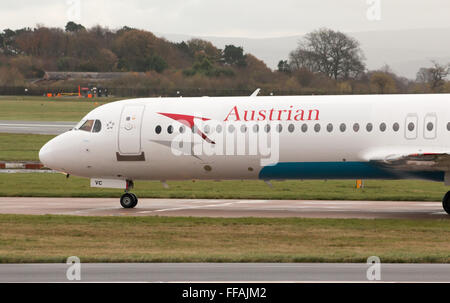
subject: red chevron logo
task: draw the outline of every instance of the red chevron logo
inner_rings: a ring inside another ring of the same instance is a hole
[[[195,124],[194,119],[201,119],[202,121],[206,121],[211,120],[208,118],[198,117],[190,115],[177,114],[169,113],[157,113],[172,119],[183,124],[188,127],[193,131],[194,131],[194,125],[197,131],[196,133],[202,137],[206,142],[213,144],[215,144],[215,142],[208,138]]]

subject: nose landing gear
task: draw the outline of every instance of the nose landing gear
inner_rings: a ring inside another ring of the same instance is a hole
[[[120,203],[123,208],[134,208],[137,204],[138,203],[138,199],[136,195],[132,193],[126,193],[122,195],[120,199]]]
[[[128,190],[134,187],[133,181],[129,180],[127,180],[125,193],[121,196],[120,201],[120,203],[123,208],[134,208],[137,204],[138,203],[138,199],[136,195],[132,193],[128,192]]]
[[[446,193],[442,201],[443,208],[447,213],[448,214],[450,215],[450,191]]]

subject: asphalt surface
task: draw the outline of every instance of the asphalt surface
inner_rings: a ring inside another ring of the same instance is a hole
[[[131,263],[127,264],[123,263],[116,264],[80,263],[80,282],[232,282],[307,282],[311,281],[334,282],[368,282],[367,273],[370,265],[349,263]],[[380,263],[380,281],[389,282],[450,282],[450,264],[386,264]],[[0,269],[0,282],[69,282],[66,273],[70,265],[62,264],[1,264]]]
[[[450,216],[445,213],[440,202],[409,202],[387,201],[319,201],[281,200],[197,199],[140,199],[137,207],[133,209],[123,209],[119,203],[119,198],[56,198],[34,197],[0,197],[0,214],[28,214],[37,215],[48,214],[94,216],[185,216],[208,217],[294,217],[317,218],[385,218],[416,219],[450,219]]]
[[[43,121],[28,121],[6,120],[0,120],[0,133],[14,133],[33,134],[56,135],[60,134],[69,130],[73,128],[77,124],[74,122],[65,122]]]

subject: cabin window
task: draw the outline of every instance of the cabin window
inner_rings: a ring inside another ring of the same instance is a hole
[[[333,126],[330,122],[327,126],[327,130],[328,132],[332,132],[333,130]]]
[[[243,133],[247,132],[247,128],[246,125],[242,125],[240,129],[242,133]]]
[[[279,132],[279,134],[282,130],[282,125],[280,124],[278,124],[276,128],[277,132]]]
[[[450,122],[448,122],[447,125],[447,130],[450,131]]]
[[[209,134],[210,130],[210,126],[209,125],[205,125],[204,129],[204,133],[207,134]]]
[[[303,124],[301,128],[302,132],[305,132],[303,133],[307,132],[308,128],[307,124]]]
[[[288,131],[292,133],[293,132],[295,128],[294,124],[289,124],[288,129]]]
[[[426,128],[427,126],[427,130],[429,131],[432,131],[434,127],[434,126],[432,122],[428,122]]]
[[[380,128],[379,126],[381,132],[384,132],[386,129],[386,125],[384,122],[380,124]]]
[[[407,127],[409,131],[413,131],[415,127],[414,123],[412,122],[410,122]]]
[[[221,125],[217,125],[216,130],[217,133],[221,133],[222,131],[222,126]]]
[[[353,128],[354,132],[358,132],[360,128],[359,124],[357,123],[356,122],[353,126]]]
[[[319,132],[321,128],[320,124],[315,124],[314,128],[315,132]]]
[[[155,130],[156,134],[160,134],[162,129],[160,125],[159,125],[157,126],[156,126]]]
[[[366,128],[367,132],[371,132],[373,129],[373,124],[371,123],[367,123]]]
[[[174,133],[173,132],[173,126],[171,125],[169,125],[167,129],[167,132],[170,134]]]
[[[257,124],[256,123],[253,127],[253,132],[255,133],[259,132],[259,125]]]
[[[265,132],[268,133],[269,133],[271,128],[269,124],[268,123],[265,127]]]
[[[341,123],[340,126],[340,130],[341,132],[345,132],[346,130],[346,124],[345,123]]]
[[[394,123],[393,125],[393,129],[396,133],[399,129],[399,124],[398,123]]]
[[[182,133],[184,133],[185,129],[184,126],[180,126],[179,128],[179,132]]]
[[[233,133],[235,130],[235,129],[234,125],[229,125],[228,129],[229,133]]]
[[[79,130],[88,131],[86,132],[91,132],[95,120],[86,120],[79,129]]]
[[[94,133],[98,133],[100,132],[102,127],[101,122],[100,120],[95,120],[95,121],[92,131]]]

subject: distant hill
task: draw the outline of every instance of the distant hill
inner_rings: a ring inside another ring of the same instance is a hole
[[[366,57],[367,67],[372,70],[377,69],[387,64],[398,74],[411,79],[415,79],[416,73],[420,67],[431,66],[431,59],[441,63],[450,63],[450,28],[442,29],[419,29],[384,31],[354,32],[348,34],[359,41]],[[257,38],[213,37],[205,36],[200,38],[211,41],[217,47],[222,48],[227,44],[232,44],[243,47],[245,51],[253,54],[257,57],[265,62],[270,68],[275,69],[280,59],[287,59],[289,52],[296,48],[298,43],[302,36],[294,36],[275,38]],[[162,36],[171,41],[178,42],[192,38],[194,36],[171,34],[163,34],[159,33],[158,36]]]

